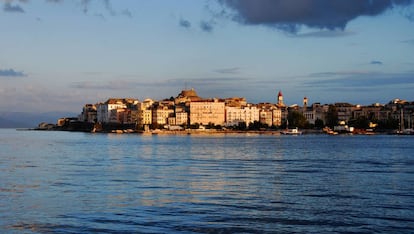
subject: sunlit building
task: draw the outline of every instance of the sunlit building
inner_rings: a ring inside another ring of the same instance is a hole
[[[117,119],[117,117],[112,115],[117,115],[118,112],[112,110],[122,109],[127,108],[126,102],[124,102],[124,99],[120,99],[113,98],[109,99],[104,103],[101,103],[97,104],[97,122],[104,123],[108,123],[112,120]]]
[[[250,105],[246,106],[238,107],[226,106],[225,109],[225,113],[226,113],[225,117],[226,126],[232,126],[239,125],[239,123],[246,123],[246,126],[249,126],[249,124],[259,120],[259,109],[255,106]]]
[[[256,106],[258,106],[259,112],[259,122],[263,124],[265,124],[269,126],[280,126],[282,123],[282,117],[283,117],[281,107],[280,109],[276,103],[276,105],[271,103],[260,103]]]
[[[174,115],[174,111],[173,106],[165,105],[162,104],[162,103],[158,103],[152,106],[152,122],[153,124],[164,125],[168,124],[168,118],[173,116]]]
[[[203,125],[213,124],[216,125],[224,125],[225,121],[225,102],[217,99],[212,99],[214,100],[209,100],[191,101],[190,106],[190,124],[195,124],[197,123]]]

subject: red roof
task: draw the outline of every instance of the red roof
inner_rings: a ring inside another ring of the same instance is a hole
[[[279,90],[278,97],[283,96],[282,92],[280,91]]]

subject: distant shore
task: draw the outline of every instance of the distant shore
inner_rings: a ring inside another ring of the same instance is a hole
[[[230,134],[239,134],[262,135],[281,135],[286,132],[286,129],[274,128],[268,128],[247,130],[230,129],[224,128],[220,129],[210,128],[197,128],[199,129],[192,128],[170,129],[165,128],[159,129],[150,129],[146,128],[146,130],[138,129],[137,130],[135,124],[98,124],[75,121],[62,126],[58,126],[54,124],[43,123],[38,125],[40,126],[33,128],[20,128],[15,130],[22,131],[57,131],[78,132],[112,134],[132,134],[155,135],[207,135]],[[300,129],[300,134],[308,135],[309,134],[315,135],[319,134],[338,135],[342,135],[346,134],[351,135],[383,135],[398,134],[395,130],[377,130],[377,131],[362,129],[355,129],[352,131],[333,131],[329,128],[325,128],[323,129]],[[400,135],[407,135],[405,134],[399,134]]]
[[[62,129],[53,129],[31,128],[20,128],[16,131],[57,131],[78,132],[82,132],[96,134],[131,134],[154,135],[243,135],[282,135],[281,133],[282,129],[255,130],[240,130],[218,129],[194,129],[176,130],[160,129],[144,131],[140,130],[126,129],[118,129],[106,131],[85,131]],[[364,132],[346,133],[349,135],[385,135],[396,134],[389,131],[383,132],[370,132],[369,134]],[[301,129],[302,133],[305,135],[311,135],[326,134],[323,130],[313,129]],[[344,135],[343,133],[338,135]]]

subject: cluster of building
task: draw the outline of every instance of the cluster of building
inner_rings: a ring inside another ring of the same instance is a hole
[[[135,124],[142,127],[147,126],[158,128],[162,126],[172,128],[180,126],[204,125],[226,126],[226,127],[244,124],[248,127],[251,123],[258,123],[269,126],[279,127],[287,122],[289,112],[295,111],[300,113],[305,117],[309,124],[315,124],[317,121],[326,123],[331,106],[335,107],[335,112],[338,121],[346,121],[363,117],[369,119],[374,119],[378,121],[385,121],[391,119],[405,119],[407,123],[411,123],[414,111],[414,103],[396,99],[385,105],[377,104],[366,106],[354,105],[346,103],[325,104],[315,103],[309,105],[306,96],[303,100],[303,106],[298,105],[286,106],[283,99],[283,94],[279,90],[276,103],[263,103],[255,104],[247,103],[245,98],[236,97],[223,99],[217,98],[211,98],[207,99],[199,97],[194,89],[184,90],[176,97],[159,101],[148,99],[141,101],[135,99],[122,98],[124,99],[113,98],[109,99],[105,102],[94,104],[86,104],[83,109],[78,121],[94,123]]]

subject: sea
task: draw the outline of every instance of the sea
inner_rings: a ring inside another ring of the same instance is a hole
[[[305,135],[297,136],[246,134],[176,135],[104,134],[51,131],[17,131],[13,129],[0,129],[0,233],[414,233],[414,137],[391,135],[336,135]]]

